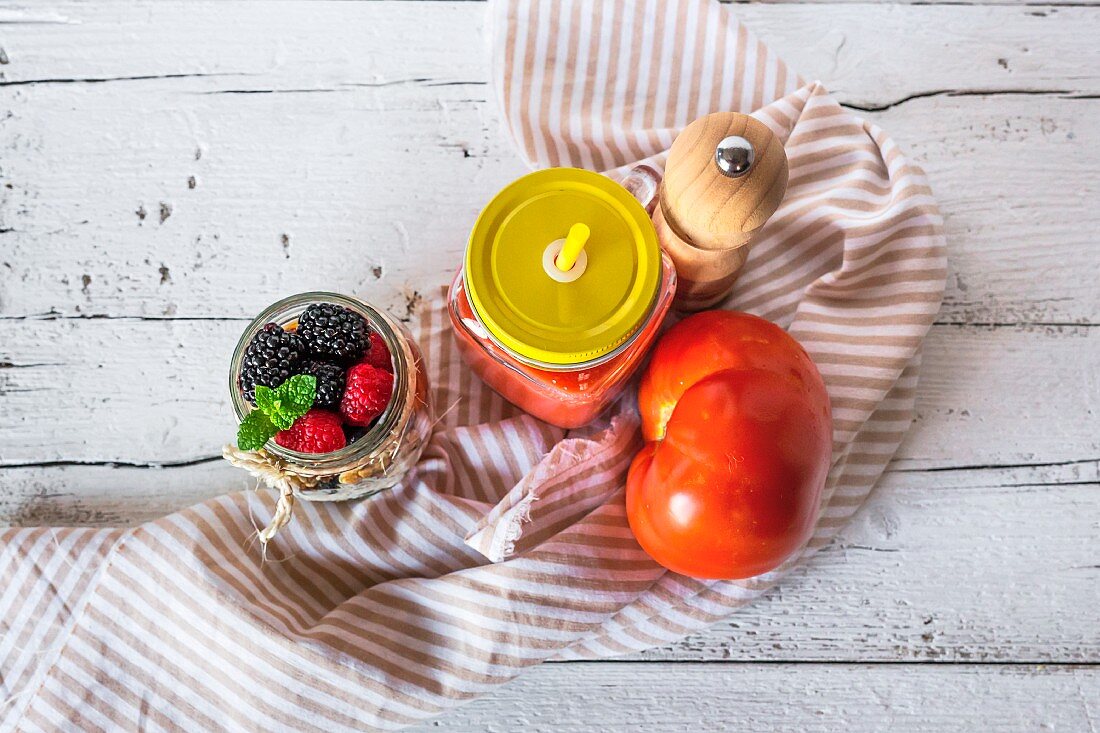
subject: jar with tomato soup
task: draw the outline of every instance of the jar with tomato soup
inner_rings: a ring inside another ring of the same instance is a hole
[[[552,168],[529,174],[503,189],[482,211],[471,233],[463,263],[450,288],[448,309],[460,352],[475,372],[498,393],[533,416],[563,428],[576,428],[591,421],[619,396],[644,359],[670,307],[676,288],[676,271],[671,259],[662,250],[645,205],[651,204],[657,178],[650,169],[635,170],[622,185],[598,173],[572,168]]]

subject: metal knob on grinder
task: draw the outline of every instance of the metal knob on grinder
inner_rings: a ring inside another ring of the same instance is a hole
[[[737,136],[729,136],[720,141],[715,152],[715,162],[721,172],[729,178],[738,178],[748,173],[755,159],[754,151],[751,143],[743,137]]]
[[[788,181],[788,162],[781,142],[763,123],[747,115],[729,112],[707,115],[691,123],[678,135],[669,153],[654,222],[661,242],[675,263],[679,280],[675,306],[682,311],[695,311],[711,307],[728,296],[747,257],[752,240],[782,202]]]

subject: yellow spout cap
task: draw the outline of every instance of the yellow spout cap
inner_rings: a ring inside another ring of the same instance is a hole
[[[557,256],[554,265],[562,272],[566,272],[572,269],[591,234],[589,227],[583,223],[577,223],[571,225],[561,251]]]
[[[486,205],[472,229],[464,260],[464,282],[474,313],[494,342],[521,361],[549,369],[574,366],[605,357],[616,350],[634,334],[650,314],[662,280],[662,258],[657,236],[648,214],[631,193],[610,178],[591,171],[567,168],[550,168],[533,172],[508,185]]]

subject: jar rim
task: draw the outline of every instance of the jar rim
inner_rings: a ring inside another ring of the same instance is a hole
[[[325,291],[308,291],[283,298],[271,304],[252,320],[244,330],[234,350],[229,371],[229,385],[232,402],[238,423],[255,408],[246,401],[238,385],[239,374],[245,350],[252,339],[267,323],[275,323],[283,327],[300,314],[294,310],[316,303],[329,303],[345,307],[364,317],[372,329],[379,333],[390,353],[394,369],[393,395],[383,413],[366,433],[339,450],[321,454],[299,452],[279,446],[272,437],[263,447],[266,452],[291,464],[321,471],[361,458],[377,450],[395,430],[404,411],[404,401],[408,399],[409,365],[402,345],[403,337],[392,317],[358,298]]]
[[[486,326],[473,299],[469,297],[469,286],[465,265],[460,268],[462,284],[473,315],[478,325],[491,342],[514,359],[526,365],[547,371],[569,372],[592,368],[607,363],[627,350],[645,329],[645,325],[653,315],[660,299],[659,294],[666,285],[665,278],[670,276],[666,271],[670,269],[671,261],[666,262],[668,254],[661,248],[659,261],[661,265],[658,269],[658,288],[650,303],[645,316],[623,342],[609,352],[589,360],[565,364],[543,362],[521,354],[504,343]],[[675,269],[671,268],[672,273],[671,277],[675,278]]]
[[[558,167],[534,171],[506,185],[482,209],[470,233],[463,258],[466,293],[484,328],[528,364],[574,368],[615,352],[646,323],[661,287],[661,250],[654,224],[639,201],[623,186],[607,176],[585,169]],[[585,224],[592,237],[576,267],[585,275],[561,280],[552,262],[565,234],[579,223]]]

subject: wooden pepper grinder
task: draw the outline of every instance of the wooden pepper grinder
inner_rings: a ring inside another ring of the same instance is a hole
[[[714,113],[695,120],[678,135],[670,150],[653,220],[661,242],[676,264],[678,283],[675,305],[680,311],[698,311],[712,306],[728,296],[748,255],[752,240],[779,206],[785,194],[788,178],[788,162],[781,142],[762,122],[741,113]]]

